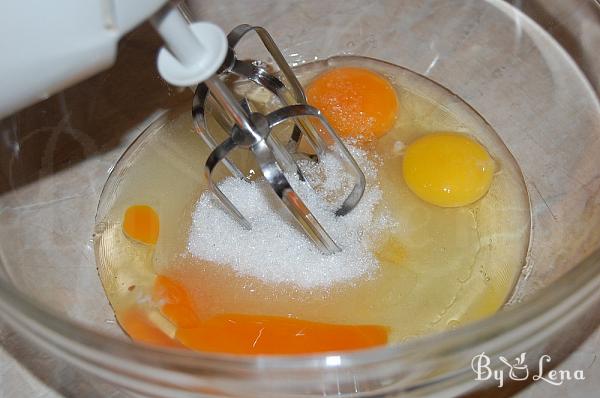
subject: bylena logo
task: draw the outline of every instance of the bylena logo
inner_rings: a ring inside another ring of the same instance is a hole
[[[498,382],[498,388],[503,387],[505,378],[517,381],[527,380],[530,376],[535,381],[543,381],[555,386],[561,386],[565,381],[576,380],[585,380],[585,376],[583,370],[553,370],[545,371],[549,366],[552,358],[548,355],[543,355],[539,358],[538,365],[536,372],[531,374],[526,363],[526,353],[522,353],[512,361],[507,360],[504,356],[499,356],[497,359],[505,365],[501,369],[493,369],[490,367],[491,359],[483,352],[474,356],[471,362],[471,366],[476,376],[474,380],[483,381],[492,379]]]

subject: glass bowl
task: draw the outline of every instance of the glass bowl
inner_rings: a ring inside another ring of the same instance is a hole
[[[9,335],[27,342],[18,346],[12,338],[1,338],[6,349],[33,369],[50,369],[62,384],[57,388],[62,394],[76,396],[103,396],[135,393],[158,397],[278,396],[389,396],[458,395],[495,387],[496,380],[479,381],[472,369],[472,359],[483,352],[490,357],[490,368],[502,369],[498,357],[513,358],[526,351],[526,364],[533,368],[545,353],[557,361],[597,325],[600,294],[600,106],[598,101],[600,37],[600,9],[596,1],[535,1],[511,4],[497,0],[453,2],[441,1],[261,1],[235,2],[189,2],[189,11],[195,18],[214,21],[226,31],[243,22],[268,28],[292,65],[341,54],[354,54],[381,59],[420,73],[451,90],[477,110],[491,124],[518,161],[526,181],[532,207],[532,234],[526,264],[510,302],[496,315],[461,328],[392,346],[347,353],[285,357],[236,357],[160,349],[130,342],[117,326],[96,272],[92,240],[95,213],[102,188],[118,158],[143,130],[150,131],[171,116],[165,110],[191,103],[192,91],[171,88],[157,77],[153,61],[161,42],[146,24],[122,40],[116,65],[108,71],[1,121],[0,200],[0,317]],[[62,377],[72,368],[92,377],[90,382]],[[248,46],[242,56],[263,57],[256,47]]]

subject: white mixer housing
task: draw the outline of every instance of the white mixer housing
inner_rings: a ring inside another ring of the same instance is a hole
[[[225,34],[215,25],[204,23],[193,24],[191,29],[180,13],[165,0],[5,0],[0,3],[0,47],[2,54],[0,65],[0,119],[27,105],[43,99],[112,65],[115,61],[118,41],[123,35],[145,20],[150,18],[169,48],[161,51],[160,73],[169,83],[181,85],[192,85],[204,80],[216,72],[223,62],[227,49]]]

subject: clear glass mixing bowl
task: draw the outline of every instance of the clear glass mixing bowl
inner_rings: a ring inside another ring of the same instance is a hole
[[[46,368],[46,380],[66,396],[128,396],[132,391],[151,396],[185,397],[192,396],[419,396],[429,394],[456,395],[489,387],[473,377],[471,358],[484,350],[494,361],[500,354],[511,359],[526,350],[531,367],[544,352],[556,360],[598,323],[600,292],[600,112],[597,93],[600,86],[600,7],[595,0],[506,2],[496,0],[451,2],[442,0],[364,1],[206,1],[191,2],[189,9],[195,17],[216,22],[227,30],[243,22],[267,27],[292,64],[342,54],[356,54],[382,59],[425,75],[459,95],[486,118],[514,154],[524,174],[531,199],[533,230],[527,262],[511,302],[497,315],[465,327],[394,346],[357,352],[299,357],[239,357],[164,350],[131,343],[118,328],[98,278],[91,241],[96,208],[101,189],[117,159],[132,142],[162,111],[190,101],[192,92],[174,90],[158,78],[153,62],[160,41],[147,25],[139,28],[122,41],[117,64],[110,70],[0,122],[0,317],[3,321],[2,342],[8,351],[34,371]],[[249,45],[245,56],[263,56]],[[90,383],[81,374],[93,375]],[[2,385],[10,390],[10,379]]]

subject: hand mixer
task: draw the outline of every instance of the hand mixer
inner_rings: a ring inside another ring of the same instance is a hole
[[[159,73],[170,84],[185,87],[197,85],[193,102],[192,113],[197,131],[212,151],[206,161],[205,172],[209,188],[228,213],[246,229],[252,229],[251,224],[219,188],[211,173],[221,161],[234,177],[246,179],[244,175],[228,156],[233,149],[240,148],[250,151],[269,185],[293,216],[304,233],[325,253],[333,253],[340,250],[292,187],[286,174],[296,174],[301,181],[305,179],[297,160],[319,161],[328,153],[334,153],[355,178],[353,187],[335,212],[339,217],[347,214],[358,204],[366,187],[365,176],[348,150],[318,109],[307,104],[302,87],[269,33],[261,27],[240,25],[226,36],[220,28],[207,22],[189,23],[178,7],[164,0],[66,0],[38,3],[33,0],[20,0],[1,4],[0,14],[12,17],[0,25],[1,46],[10,56],[7,62],[0,63],[0,76],[4,77],[0,94],[0,117],[47,96],[114,63],[118,38],[148,17],[167,45],[159,51],[157,62]],[[247,98],[238,99],[221,78],[228,75],[235,75],[269,91],[278,101],[280,107],[267,114],[253,111]],[[278,66],[280,75],[270,73],[260,63],[238,59],[234,50],[241,38],[252,31],[256,33]],[[206,121],[205,106],[210,97],[219,105],[215,118],[228,137],[219,144]],[[284,126],[286,121],[292,122],[290,138],[286,143],[271,133],[276,126]],[[303,138],[314,151],[314,156],[298,151]],[[33,19],[36,23],[33,33],[18,35]],[[16,31],[20,40],[12,39]]]

